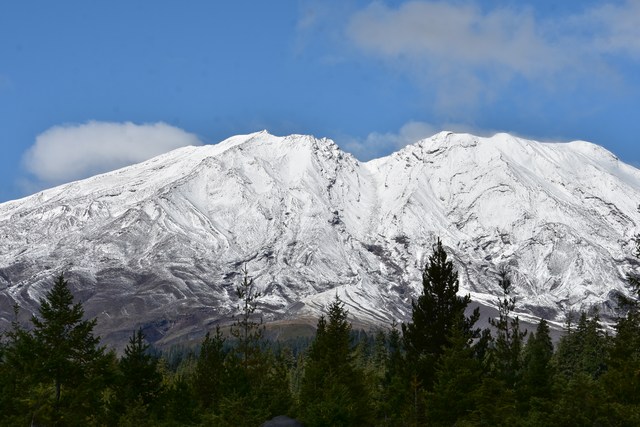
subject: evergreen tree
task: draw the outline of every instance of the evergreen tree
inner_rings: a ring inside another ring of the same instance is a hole
[[[254,282],[245,268],[242,283],[235,289],[240,303],[240,315],[231,327],[231,336],[235,339],[231,353],[225,358],[225,367],[229,380],[226,389],[227,393],[220,402],[218,411],[210,422],[219,425],[244,425],[249,426],[258,425],[265,420],[288,410],[291,405],[291,398],[287,373],[275,360],[272,354],[265,349],[264,334],[265,328],[261,319],[255,321],[255,314],[261,294],[256,291]]]
[[[402,325],[402,330],[408,365],[414,370],[412,374],[423,389],[430,390],[433,384],[435,367],[441,354],[450,344],[448,340],[452,333],[454,325],[460,324],[464,335],[468,338],[476,338],[480,332],[473,326],[480,316],[477,308],[470,317],[465,317],[465,310],[470,302],[470,295],[458,296],[459,285],[458,274],[453,267],[453,263],[449,260],[439,238],[436,244],[423,272],[423,291],[417,301],[412,301],[412,318],[410,322]]]
[[[386,336],[386,355],[383,359],[382,376],[379,383],[378,402],[376,406],[376,417],[380,426],[389,426],[404,425],[410,420],[415,418],[411,387],[403,346],[402,336],[394,320]]]
[[[522,363],[522,353],[526,331],[521,331],[519,325],[519,316],[509,317],[515,308],[516,301],[515,297],[511,296],[512,287],[512,283],[507,270],[503,269],[499,271],[499,280],[498,284],[503,293],[503,297],[498,300],[498,305],[499,315],[498,319],[489,319],[490,324],[496,329],[496,335],[495,342],[491,357],[492,369],[495,377],[504,382],[506,387],[513,389],[520,378]]]
[[[196,398],[189,383],[189,378],[183,374],[177,373],[169,380],[165,379],[163,388],[164,388],[162,399],[163,406],[161,414],[161,418],[164,422],[158,425],[175,426],[186,426],[197,425],[201,412],[198,407]]]
[[[553,359],[555,368],[568,379],[579,373],[587,375],[596,380],[600,375],[606,371],[606,358],[609,341],[600,324],[599,317],[597,313],[590,319],[585,312],[582,312],[575,328],[561,338],[559,342],[558,347]]]
[[[618,420],[618,425],[640,425],[640,313],[638,305],[640,298],[640,279],[636,273],[629,273],[628,277],[633,297],[626,300],[625,308],[626,314],[618,318],[616,325],[616,333],[612,340],[606,360],[607,370],[602,376],[601,380],[609,401],[608,410],[612,417]],[[637,235],[635,241],[636,246],[634,255],[640,259],[640,239]]]
[[[372,404],[378,420],[385,418],[386,414],[384,410],[386,397],[385,392],[385,382],[386,368],[388,364],[389,353],[387,345],[387,336],[383,330],[376,330],[375,333],[372,351],[372,355],[366,354],[364,361],[360,366],[364,366],[364,371],[367,384],[368,394],[371,396]]]
[[[555,387],[557,388],[555,404],[552,412],[549,417],[547,425],[558,426],[598,426],[621,425],[631,425],[613,423],[612,414],[607,412],[605,405],[605,397],[600,382],[584,372],[576,372],[570,379],[561,375],[556,377],[557,383]]]
[[[640,313],[634,311],[617,320],[616,333],[606,359],[608,370],[601,376],[601,381],[606,392],[610,406],[609,411],[622,421],[619,425],[640,425]]]
[[[550,417],[550,424],[555,425],[613,425],[607,419],[610,415],[604,409],[604,392],[601,382],[597,380],[606,370],[606,357],[608,345],[608,338],[600,325],[597,313],[593,318],[589,318],[586,313],[582,312],[575,327],[571,328],[568,333],[561,338],[552,359],[552,368],[555,372],[554,391],[555,405]]]
[[[545,319],[541,319],[535,332],[529,338],[524,353],[522,383],[520,387],[520,394],[519,398],[525,411],[531,410],[543,413],[548,411],[549,404],[552,397],[553,389],[553,369],[551,363],[552,356],[554,351],[549,328]]]
[[[328,309],[328,321],[322,315],[318,321],[316,337],[308,353],[300,394],[300,413],[306,426],[363,426],[371,424],[371,411],[362,372],[355,367],[350,340],[351,325],[347,319],[348,311],[344,308],[344,304],[337,296]]]
[[[149,406],[157,400],[162,391],[162,377],[158,367],[158,359],[149,353],[149,345],[145,342],[145,338],[142,329],[138,329],[130,338],[128,344],[125,348],[123,357],[119,360],[119,366],[121,373],[121,377],[118,391],[121,399],[124,399],[125,404],[133,402],[140,402],[145,406]]]
[[[73,296],[64,277],[60,275],[56,280],[53,287],[42,301],[37,315],[32,316],[34,349],[36,372],[41,383],[53,383],[49,416],[51,424],[78,422],[91,414],[95,409],[98,387],[102,385],[102,377],[107,374],[109,364],[105,349],[99,345],[99,338],[92,334],[97,320],[83,320],[84,311],[80,303],[73,304]]]
[[[35,345],[32,335],[23,328],[18,321],[18,309],[17,304],[14,308],[14,318],[10,330],[5,333],[1,343],[0,366],[0,425],[25,425],[31,423],[39,414],[42,407],[49,397],[36,392],[37,386],[37,381],[34,376],[36,366],[33,351]]]
[[[427,402],[427,412],[429,425],[438,426],[452,426],[466,419],[475,410],[478,391],[481,383],[482,371],[481,364],[475,357],[471,339],[462,327],[454,327],[448,344],[438,362],[435,374],[435,384],[432,392],[428,393]]]
[[[240,316],[234,323],[231,328],[231,335],[236,340],[234,349],[235,353],[239,358],[243,369],[248,372],[260,366],[263,358],[263,348],[264,326],[262,320],[256,321],[254,317],[257,309],[258,299],[262,296],[255,288],[254,280],[248,274],[246,267],[243,273],[243,279],[240,285],[236,287],[236,294],[241,304],[239,308],[241,312]]]
[[[222,335],[220,328],[216,327],[215,335],[211,336],[208,331],[201,346],[194,373],[193,385],[195,393],[202,407],[206,409],[211,408],[217,411],[223,392],[223,387],[225,379],[226,368],[224,364],[226,353],[224,349],[224,344],[225,340]]]

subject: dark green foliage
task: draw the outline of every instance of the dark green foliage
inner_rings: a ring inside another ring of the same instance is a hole
[[[526,344],[517,317],[512,315],[515,303],[506,271],[499,276],[503,295],[498,304],[499,316],[492,320],[494,331],[473,329],[478,315],[464,316],[470,298],[457,296],[457,274],[438,240],[423,274],[424,292],[413,305],[412,321],[402,326],[402,333],[393,325],[389,331],[353,331],[344,304],[337,297],[318,321],[316,339],[299,338],[273,343],[265,342],[263,321],[259,318],[259,295],[247,273],[237,288],[241,313],[230,329],[231,337],[225,338],[219,328],[206,336],[198,352],[184,344],[164,353],[151,351],[140,330],[134,333],[120,360],[99,346],[99,338],[93,336],[94,321],[84,320],[81,304],[75,304],[67,284],[61,276],[44,300],[30,330],[16,321],[0,337],[0,426],[30,425],[171,426],[257,426],[277,415],[295,415],[309,426],[472,426],[640,426],[640,307],[632,297],[616,323],[616,334],[611,338],[603,331],[598,316],[582,313],[575,323],[572,319],[554,353],[548,323],[542,319]]]
[[[56,410],[59,408],[64,388],[79,385],[85,378],[86,373],[91,367],[90,363],[103,354],[103,349],[98,347],[99,339],[93,336],[93,332],[96,322],[83,320],[84,314],[81,304],[73,304],[73,297],[63,276],[59,276],[51,289],[40,303],[39,316],[32,317],[35,352],[38,359],[38,373],[44,381],[51,380],[54,385],[53,405]]]
[[[159,425],[174,426],[178,427],[183,426],[196,425],[199,420],[199,416],[200,410],[197,406],[197,401],[187,378],[181,375],[176,375],[164,391],[163,395],[160,400],[163,404],[163,408],[157,412],[162,423],[158,423]]]
[[[423,272],[423,291],[417,301],[412,301],[412,317],[411,321],[402,325],[402,331],[408,363],[422,388],[430,390],[434,381],[435,366],[443,352],[450,344],[448,340],[454,326],[460,324],[464,335],[470,338],[476,338],[479,331],[472,328],[479,317],[479,310],[476,309],[470,317],[465,317],[465,310],[470,302],[470,295],[461,297],[457,295],[459,288],[458,274],[453,267],[453,263],[449,260],[439,238],[435,245]]]
[[[607,401],[611,402],[610,411],[616,414],[617,418],[632,420],[634,425],[640,425],[640,313],[633,311],[618,320],[616,327],[616,335],[613,339],[606,361],[607,370],[600,379],[607,396]]]
[[[60,275],[41,303],[38,315],[31,318],[33,328],[30,332],[17,322],[17,313],[11,329],[5,334],[0,361],[0,415],[0,425],[84,425],[107,422],[109,410],[105,397],[111,393],[110,387],[115,377],[115,354],[106,352],[99,344],[99,338],[93,336],[94,321],[83,320],[84,312],[81,305],[73,303],[73,297],[64,278]]]
[[[162,391],[162,377],[158,367],[158,359],[149,353],[149,345],[145,342],[144,335],[140,328],[130,336],[129,342],[124,351],[124,354],[119,363],[120,376],[117,385],[118,395],[121,403],[120,407],[125,408],[125,412],[133,408],[129,407],[134,404],[135,412],[141,412],[143,408],[148,408],[156,402],[161,395]]]
[[[502,381],[491,376],[485,376],[482,381],[476,393],[477,399],[475,403],[475,410],[464,420],[471,425],[494,426],[506,426],[517,425],[516,421],[517,419],[516,396],[514,390],[506,387]]]
[[[604,396],[601,385],[598,381],[591,376],[583,372],[578,372],[569,379],[559,376],[557,386],[558,390],[553,413],[550,418],[553,425],[580,426],[593,426],[608,425],[607,418],[608,416],[604,410]]]
[[[242,366],[247,372],[259,367],[262,361],[263,355],[263,348],[264,326],[261,319],[257,322],[253,316],[257,309],[258,299],[262,296],[255,288],[254,280],[250,278],[246,269],[243,271],[243,280],[241,284],[236,287],[236,294],[240,302],[239,308],[241,313],[232,326],[231,331],[232,337],[236,339],[234,351]]]
[[[472,341],[462,327],[454,327],[449,338],[449,345],[444,351],[438,362],[435,374],[435,383],[432,391],[428,393],[427,417],[430,425],[439,426],[450,426],[467,417],[475,410],[482,376],[482,368],[480,362],[475,358],[472,346]]]
[[[327,319],[323,316],[318,321],[316,338],[311,347],[306,360],[304,375],[301,386],[299,411],[306,426],[360,426],[371,425],[372,419],[362,371],[355,367],[350,340],[351,325],[347,319],[347,312],[337,296],[328,308]]]
[[[214,411],[219,409],[219,404],[224,392],[223,385],[228,378],[225,377],[226,372],[224,364],[226,355],[224,348],[224,340],[220,328],[216,327],[215,335],[211,337],[210,333],[207,333],[201,347],[194,374],[193,381],[193,386],[195,394],[202,407],[206,409],[212,408]]]
[[[569,379],[579,373],[585,374],[593,378],[597,378],[606,371],[606,358],[609,339],[603,331],[597,313],[590,319],[584,311],[580,316],[579,320],[575,328],[567,333],[559,342],[557,351],[554,358],[555,366],[559,373],[565,376]]]
[[[255,318],[260,293],[255,290],[254,282],[245,269],[242,283],[235,289],[240,303],[240,315],[231,327],[231,336],[235,338],[232,349],[225,359],[223,376],[229,379],[224,386],[224,394],[215,409],[219,412],[213,416],[212,421],[220,425],[254,426],[274,416],[287,412],[292,405],[288,374],[276,360],[271,352],[267,350],[264,340],[264,326],[261,318],[258,322]]]
[[[490,369],[494,377],[502,381],[507,388],[513,389],[521,377],[522,359],[522,353],[526,331],[521,331],[519,325],[519,319],[516,315],[514,318],[509,317],[515,308],[516,301],[515,297],[511,296],[512,287],[512,283],[508,272],[504,269],[499,272],[499,280],[498,284],[503,293],[503,297],[498,300],[498,305],[499,315],[498,319],[489,319],[490,324],[496,329],[496,335],[493,348],[490,355]]]
[[[629,279],[631,287],[636,299],[627,305],[627,313],[619,318],[616,325],[616,333],[611,342],[606,360],[607,370],[601,377],[601,382],[607,395],[607,401],[612,402],[607,406],[614,419],[624,420],[629,425],[640,425],[640,312],[638,302],[640,295],[640,280],[636,274],[630,274]],[[637,236],[635,240],[636,245],[635,256],[640,258],[640,240]],[[621,421],[618,425],[624,425]]]
[[[34,364],[36,363],[33,352],[35,345],[32,335],[22,328],[17,320],[18,308],[14,306],[15,319],[12,323],[12,328],[4,334],[5,336],[2,342],[2,351],[0,359],[0,411],[2,418],[0,425],[11,425],[28,424],[41,409],[46,400],[44,396],[36,395],[35,390]]]
[[[527,409],[533,399],[540,405],[546,400],[550,399],[552,395],[553,377],[553,368],[551,365],[551,360],[554,350],[547,321],[541,318],[535,333],[530,335],[524,352],[522,382],[520,386],[521,393],[519,398]]]
[[[67,283],[61,274],[56,280],[53,287],[41,302],[38,315],[31,318],[33,326],[32,336],[34,364],[32,366],[37,384],[36,389],[53,384],[52,388],[48,394],[41,388],[42,392],[41,396],[46,399],[41,406],[39,419],[52,424],[62,423],[81,422],[93,414],[93,409],[98,403],[99,391],[103,384],[109,365],[109,360],[104,348],[99,346],[99,338],[92,335],[96,320],[83,320],[84,311],[80,303],[75,304]]]

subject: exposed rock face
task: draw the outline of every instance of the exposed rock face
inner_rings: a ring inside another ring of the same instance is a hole
[[[45,191],[29,197],[0,205],[0,318],[10,322],[13,302],[32,312],[58,273],[65,272],[88,315],[98,317],[98,332],[109,342],[125,341],[133,328],[142,325],[151,340],[186,339],[212,322],[231,318],[236,309],[235,286],[245,265],[263,293],[261,309],[266,320],[295,320],[312,318],[338,293],[358,321],[376,323],[407,318],[411,301],[421,289],[420,271],[438,235],[453,255],[460,274],[462,290],[484,305],[494,303],[497,289],[494,271],[505,263],[513,268],[520,312],[560,321],[566,311],[597,305],[606,310],[617,292],[625,293],[625,272],[634,267],[629,239],[640,230],[640,171],[623,163],[606,150],[586,142],[558,144],[533,142],[502,134],[487,139],[464,134],[440,133],[384,158],[364,163],[341,151],[331,140],[295,135],[279,138],[264,132],[231,138],[215,145],[179,149],[140,164]]]

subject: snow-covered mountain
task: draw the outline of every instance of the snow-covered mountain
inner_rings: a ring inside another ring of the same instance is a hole
[[[182,339],[198,333],[213,322],[228,320],[236,311],[235,287],[245,266],[262,292],[261,311],[266,320],[312,319],[336,293],[347,303],[352,315],[363,322],[380,323],[408,317],[411,299],[421,291],[420,272],[438,235],[449,250],[460,273],[462,290],[484,305],[493,305],[497,296],[496,269],[507,264],[515,277],[519,312],[560,321],[568,310],[599,306],[606,312],[616,292],[626,293],[624,274],[635,266],[630,245],[631,237],[640,231],[640,171],[623,163],[601,147],[585,142],[541,143],[499,134],[489,138],[443,132],[382,158],[363,163],[341,150],[330,140],[298,135],[278,137],[263,132],[231,138],[215,145],[179,149],[133,166],[58,187],[0,206],[0,316],[5,323],[11,320],[14,302],[32,312],[56,275],[64,271],[89,315],[98,317],[98,331],[109,341],[124,340],[134,327],[143,326],[152,340],[164,338]]]

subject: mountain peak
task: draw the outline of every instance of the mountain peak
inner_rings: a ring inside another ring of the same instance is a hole
[[[625,242],[640,229],[640,171],[608,157],[607,152],[583,141],[564,144],[540,143],[503,134],[488,137],[442,132],[383,158],[361,164],[329,140],[306,135],[275,136],[263,131],[229,138],[219,144],[182,148],[136,165],[66,185],[0,207],[0,321],[10,322],[10,307],[14,302],[33,312],[51,278],[63,271],[81,295],[89,316],[97,316],[103,336],[113,336],[141,325],[157,328],[165,340],[234,315],[236,302],[233,291],[241,267],[246,266],[263,295],[259,305],[265,320],[315,317],[337,292],[362,322],[379,323],[405,319],[420,288],[420,271],[437,236],[449,249],[461,279],[461,292],[470,293],[476,302],[492,306],[499,291],[493,272],[504,265],[512,267],[520,316],[541,316],[560,322],[565,311],[598,305],[606,316],[617,293],[626,293],[625,274],[631,267]]]

